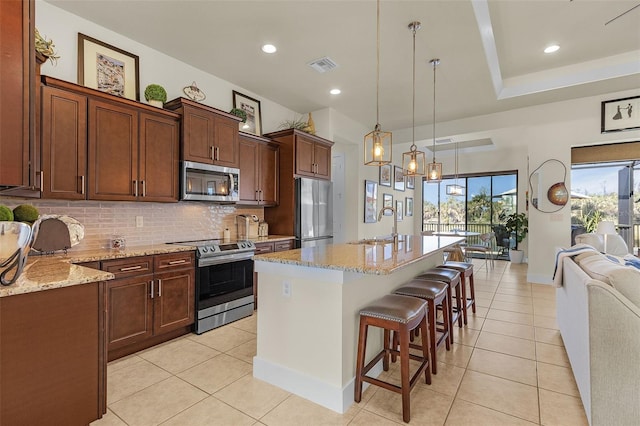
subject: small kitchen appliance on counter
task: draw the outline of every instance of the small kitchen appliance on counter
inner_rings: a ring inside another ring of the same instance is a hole
[[[254,238],[259,236],[258,222],[261,220],[255,215],[236,215],[237,234],[239,239],[244,240]]]
[[[40,221],[38,220],[31,226],[25,223],[8,221],[0,223],[0,283],[5,286],[13,284],[18,278],[26,265],[29,252],[38,232]]]

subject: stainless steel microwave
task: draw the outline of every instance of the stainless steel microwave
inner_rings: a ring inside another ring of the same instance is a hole
[[[223,203],[234,203],[238,201],[239,197],[239,169],[187,161],[181,162],[181,200],[192,200],[207,201]]]

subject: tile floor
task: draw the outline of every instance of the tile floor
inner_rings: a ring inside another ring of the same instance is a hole
[[[526,283],[526,266],[497,261],[493,269],[486,269],[483,262],[477,262],[475,273],[477,312],[463,329],[456,328],[455,343],[450,352],[440,348],[438,372],[430,386],[419,382],[411,393],[411,425],[588,425],[555,319],[555,289],[549,286]],[[341,415],[252,377],[252,359],[256,351],[256,315],[199,336],[192,334],[108,364],[108,414],[92,426],[132,425],[387,425],[402,424],[401,400],[398,394],[373,386],[366,391],[361,403],[353,405],[347,413]],[[398,381],[398,365],[383,374],[389,381]]]

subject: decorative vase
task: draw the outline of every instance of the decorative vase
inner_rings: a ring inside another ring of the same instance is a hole
[[[159,108],[163,108],[163,102],[158,100],[149,100],[148,103],[153,106]]]
[[[523,261],[524,255],[524,251],[520,250],[516,250],[510,249],[509,252],[509,258],[512,263],[522,263]]]

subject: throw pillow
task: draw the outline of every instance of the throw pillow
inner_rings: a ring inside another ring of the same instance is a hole
[[[580,243],[589,245],[595,248],[597,251],[602,252],[604,251],[604,247],[603,236],[599,234],[591,233],[587,233],[581,234],[575,237],[576,244]]]

